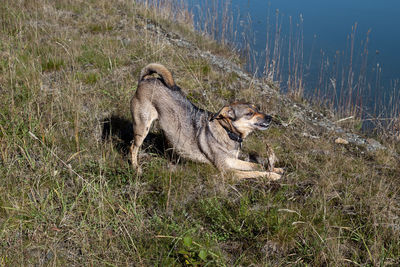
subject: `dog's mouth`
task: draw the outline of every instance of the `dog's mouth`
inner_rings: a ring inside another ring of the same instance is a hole
[[[258,130],[265,130],[269,128],[270,123],[262,122],[258,123],[255,124],[255,125]]]

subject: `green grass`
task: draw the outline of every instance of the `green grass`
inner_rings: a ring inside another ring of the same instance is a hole
[[[64,62],[63,60],[53,59],[50,59],[43,61],[41,65],[43,71],[55,71],[59,70],[64,66]]]
[[[75,265],[212,266],[247,266],[253,264],[264,266],[296,265],[300,266],[341,265],[383,266],[400,264],[399,213],[400,163],[390,150],[369,153],[363,147],[336,145],[334,141],[336,134],[322,131],[298,119],[291,107],[273,96],[267,96],[234,74],[225,74],[205,60],[196,58],[189,49],[172,46],[160,36],[146,29],[147,19],[186,38],[201,48],[239,60],[229,49],[195,33],[189,23],[183,25],[169,21],[171,9],[167,9],[161,14],[130,1],[21,1],[4,1],[0,8],[0,166],[0,266],[33,265]],[[265,132],[254,133],[244,142],[244,150],[266,155],[266,143],[273,147],[287,173],[281,181],[271,183],[263,179],[238,181],[208,165],[191,162],[171,156],[162,149],[163,138],[156,124],[152,130],[154,137],[143,148],[140,159],[144,173],[139,176],[131,167],[126,152],[131,138],[129,101],[136,88],[137,78],[141,68],[151,62],[160,62],[168,67],[191,101],[203,108],[216,111],[230,100],[243,99],[256,104],[290,126],[275,126]],[[385,143],[391,149],[400,152],[398,144]],[[304,136],[304,131],[320,137],[315,139]]]

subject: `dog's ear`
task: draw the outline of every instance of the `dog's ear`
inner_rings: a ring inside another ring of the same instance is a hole
[[[231,106],[224,106],[220,111],[213,115],[211,119],[209,120],[211,121],[215,119],[219,119],[226,118],[230,120],[234,120],[235,119],[235,115],[234,111]]]

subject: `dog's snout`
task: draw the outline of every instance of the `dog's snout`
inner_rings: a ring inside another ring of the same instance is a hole
[[[272,121],[272,117],[268,115],[261,113],[259,113],[258,119],[256,123],[253,125],[255,125],[257,129],[262,130],[266,130],[268,128]]]
[[[265,125],[270,125],[272,121],[272,117],[270,115],[264,114],[263,115],[261,118],[262,119],[262,123],[267,124]]]

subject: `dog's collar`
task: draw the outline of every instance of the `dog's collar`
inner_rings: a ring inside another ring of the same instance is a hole
[[[243,138],[242,138],[237,134],[224,127],[223,127],[227,133],[230,139],[236,142],[239,142],[241,144],[243,142]]]
[[[221,124],[220,124],[227,133],[230,139],[234,141],[239,143],[241,148],[241,146],[243,141],[243,138],[239,135],[228,129],[225,125]],[[211,117],[210,121],[216,119],[214,114],[211,113]]]

